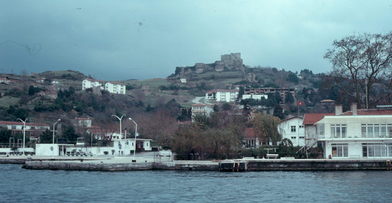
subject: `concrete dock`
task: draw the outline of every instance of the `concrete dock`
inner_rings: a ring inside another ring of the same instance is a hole
[[[353,160],[343,159],[339,160],[323,159],[241,159],[201,161],[190,160],[159,161],[151,159],[144,159],[140,156],[134,163],[134,157],[126,157],[0,157],[0,164],[23,164],[23,168],[37,170],[74,170],[97,171],[123,171],[146,170],[159,170],[216,171],[234,172],[251,171],[337,171],[360,170],[392,170],[392,164],[391,160],[385,159],[367,159]]]

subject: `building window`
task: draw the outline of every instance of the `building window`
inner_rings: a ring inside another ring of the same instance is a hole
[[[296,126],[291,126],[291,132],[296,132]]]
[[[386,144],[380,143],[363,143],[362,146],[363,153],[363,157],[392,157],[392,144],[390,143]]]
[[[361,135],[362,137],[371,138],[376,138],[391,137],[392,135],[392,124],[362,124],[361,127]]]
[[[331,124],[331,138],[346,138],[347,132],[347,125],[345,124]]]
[[[348,157],[348,144],[332,144],[332,157]]]
[[[318,123],[317,128],[318,135],[324,136],[325,126],[324,124],[319,124]]]
[[[290,138],[292,139],[296,139],[296,137],[294,136],[292,137]]]

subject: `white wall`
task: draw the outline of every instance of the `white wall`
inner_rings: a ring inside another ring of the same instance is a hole
[[[126,87],[125,85],[110,83],[111,82],[107,82],[105,85],[105,90],[109,91],[110,93],[119,94],[126,94]]]
[[[57,144],[36,144],[36,148],[35,153],[37,156],[59,156],[59,145]]]
[[[362,137],[362,124],[392,124],[392,115],[368,115],[364,116],[360,115],[348,116],[326,116],[316,124],[324,124],[325,128],[325,136],[320,136],[318,139],[325,142],[325,150],[324,157],[329,158],[332,154],[332,144],[347,144],[348,148],[348,157],[333,157],[331,158],[342,159],[346,158],[355,159],[363,158],[362,145],[366,143],[375,144],[381,144],[392,143],[392,138],[387,136],[388,137],[371,137],[373,138]],[[342,137],[338,138],[332,137],[331,130],[331,124],[346,124],[346,137]],[[372,156],[367,158],[373,158]]]
[[[248,99],[261,100],[262,98],[267,99],[268,99],[268,95],[262,94],[243,94],[242,97],[243,100]]]
[[[293,118],[284,121],[278,125],[278,132],[282,135],[282,139],[290,139],[293,144],[293,146],[304,146],[305,144],[305,134],[303,124],[303,119],[301,118]],[[295,128],[295,132],[291,132],[291,127],[294,126]]]

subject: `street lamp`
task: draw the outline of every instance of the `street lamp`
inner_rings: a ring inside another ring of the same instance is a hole
[[[117,118],[119,120],[120,126],[120,139],[122,139],[122,119],[125,115],[124,114],[120,117],[116,115],[112,115],[112,116]]]
[[[25,155],[25,138],[26,124],[27,118],[24,120],[23,120],[19,118],[17,120],[21,121],[23,124],[23,155]]]
[[[135,155],[136,151],[136,137],[138,136],[137,129],[137,123],[130,117],[129,116],[129,120],[133,122],[135,125],[135,132],[134,145],[135,143],[134,148],[133,159],[136,161]]]
[[[56,143],[55,142],[55,126],[59,121],[60,123],[61,119],[58,119],[53,125],[53,131],[52,144]]]

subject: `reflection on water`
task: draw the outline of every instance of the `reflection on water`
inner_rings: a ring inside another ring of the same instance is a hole
[[[368,171],[352,172],[251,172],[241,173],[162,171],[108,172],[60,171],[36,171],[20,169],[20,165],[0,165],[0,198],[1,202],[130,202],[177,202],[214,202],[218,201],[227,202],[251,201],[256,202],[266,201],[283,202],[382,202],[389,202],[392,195],[392,172],[387,171],[377,172]]]

